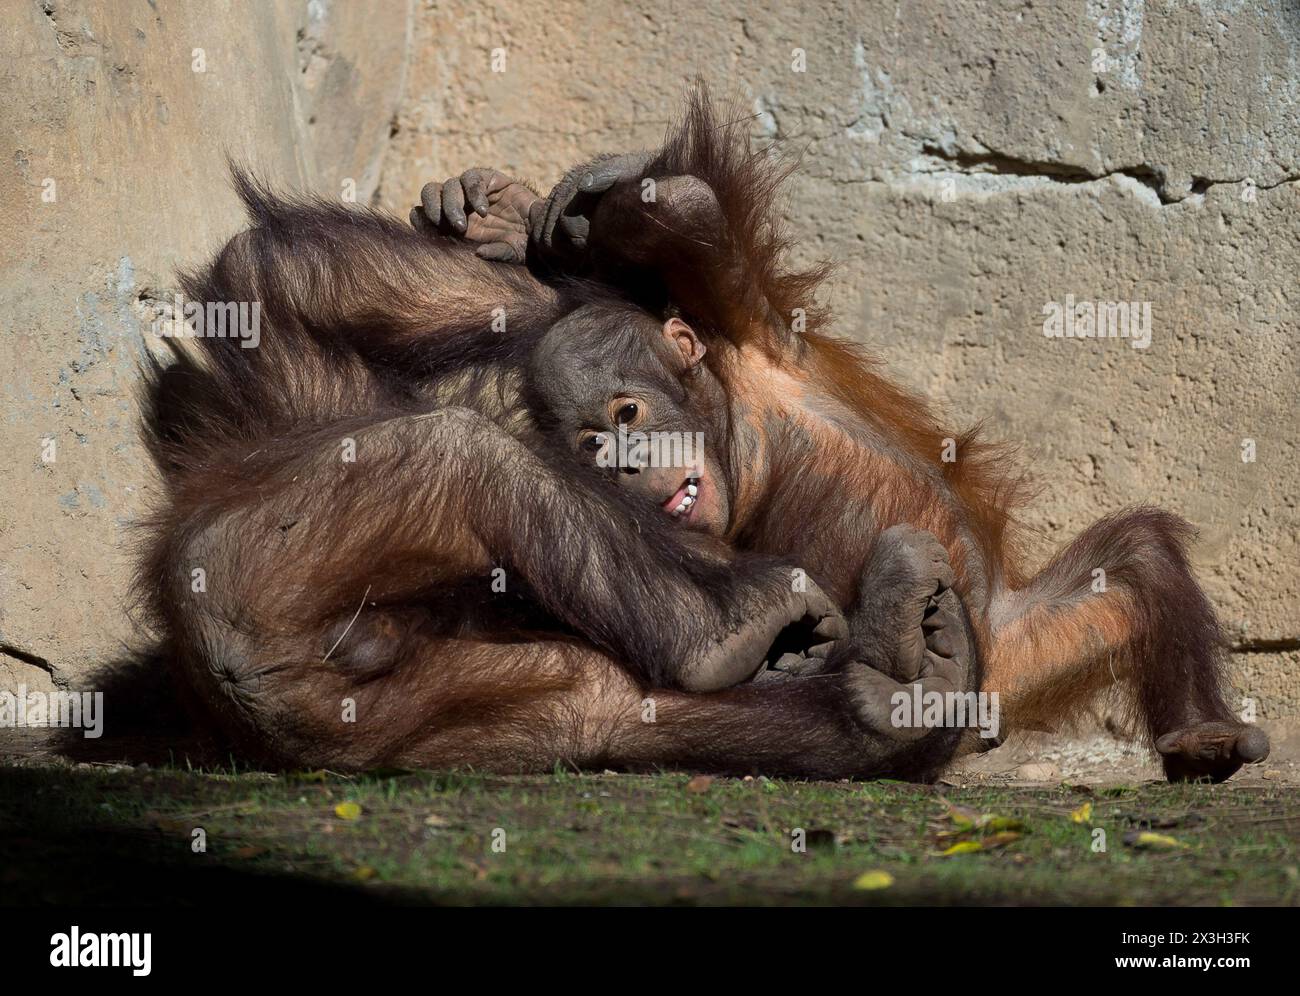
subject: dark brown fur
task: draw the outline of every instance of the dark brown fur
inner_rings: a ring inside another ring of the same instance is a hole
[[[259,301],[262,317],[259,348],[243,349],[237,339],[199,338],[172,365],[147,371],[144,434],[165,481],[165,498],[150,525],[136,586],[180,689],[200,719],[245,757],[268,764],[363,768],[383,765],[476,766],[500,770],[548,770],[555,764],[686,767],[832,777],[881,774],[929,778],[948,757],[861,727],[840,675],[692,695],[679,691],[691,661],[782,611],[791,597],[787,564],[773,556],[726,557],[681,539],[592,477],[557,472],[516,391],[517,370],[542,331],[593,293],[579,283],[550,288],[520,270],[485,263],[456,241],[426,238],[378,215],[313,201],[288,202],[239,176],[253,224],[183,284],[193,301]],[[491,327],[497,307],[506,309],[508,336]],[[491,588],[497,567],[506,569],[507,591]],[[355,446],[356,462],[343,460],[344,444]]]

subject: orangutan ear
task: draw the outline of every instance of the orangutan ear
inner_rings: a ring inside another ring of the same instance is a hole
[[[689,325],[678,317],[671,317],[664,323],[663,334],[666,340],[682,359],[685,369],[694,369],[705,356],[706,348]]]

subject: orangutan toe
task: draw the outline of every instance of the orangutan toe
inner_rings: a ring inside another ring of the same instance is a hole
[[[1242,723],[1221,721],[1203,723],[1166,733],[1157,739],[1155,748],[1161,754],[1167,778],[1171,781],[1187,781],[1205,778],[1218,782],[1227,779],[1244,764],[1257,763],[1267,757],[1270,747],[1268,736],[1258,727]]]

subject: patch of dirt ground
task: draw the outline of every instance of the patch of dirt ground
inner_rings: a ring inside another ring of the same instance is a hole
[[[1155,755],[1137,742],[1102,731],[1066,736],[1036,733],[1015,735],[1003,745],[986,753],[958,759],[943,781],[955,785],[980,784],[1039,785],[1064,782],[1099,785],[1126,784],[1164,778]],[[1263,762],[1242,768],[1229,782],[1241,786],[1300,785],[1300,728],[1277,725],[1265,727],[1272,742],[1271,754]]]

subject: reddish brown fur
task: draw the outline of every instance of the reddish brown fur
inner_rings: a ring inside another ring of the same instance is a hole
[[[1135,714],[1153,740],[1174,729],[1205,723],[1235,722],[1223,699],[1221,637],[1211,608],[1189,571],[1185,551],[1191,527],[1162,511],[1139,508],[1098,523],[1033,578],[1026,572],[1015,517],[1031,494],[1007,447],[984,442],[977,428],[958,433],[944,428],[925,403],[887,380],[864,350],[821,331],[827,315],[813,302],[825,265],[799,271],[783,268],[788,243],[771,208],[785,171],[768,153],[750,153],[741,116],[717,122],[705,94],[697,91],[683,124],[645,171],[676,195],[645,205],[615,191],[611,199],[625,215],[642,214],[648,221],[623,225],[606,245],[644,233],[627,255],[634,264],[657,266],[666,297],[714,341],[708,361],[734,396],[745,398],[750,428],[759,438],[761,484],[742,479],[733,540],[746,549],[797,551],[810,571],[837,592],[851,584],[877,533],[899,520],[929,529],[948,547],[988,665],[984,687],[1004,693],[1013,723],[1056,725],[1073,717],[1100,689],[1115,682],[1129,691]],[[1112,583],[1104,593],[1090,592],[1091,569],[1104,568]],[[714,195],[711,203],[673,177],[703,180]],[[811,441],[792,444],[774,439],[793,425]],[[946,439],[956,441],[956,462],[941,460]],[[772,369],[787,378],[772,390]],[[781,447],[801,452],[782,462]],[[801,312],[807,327],[792,327]]]

